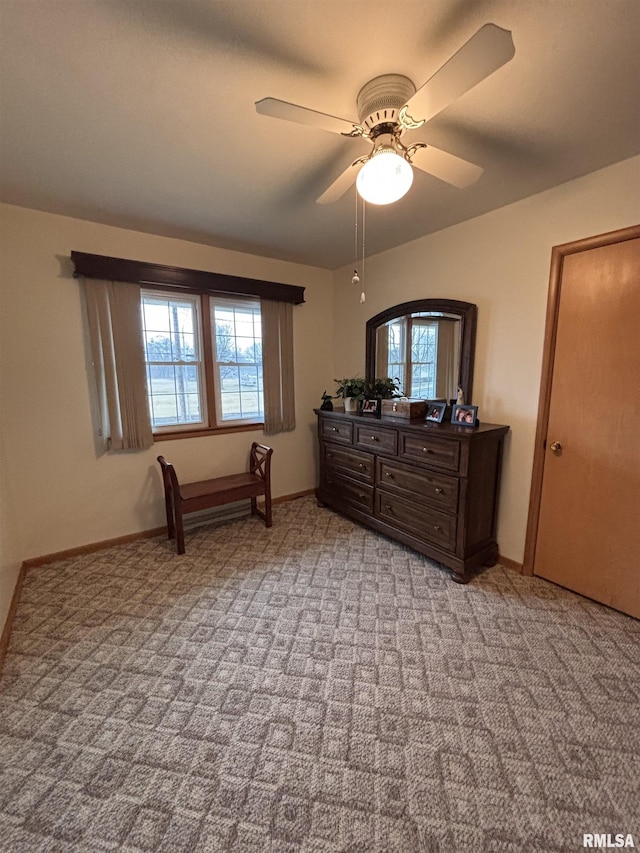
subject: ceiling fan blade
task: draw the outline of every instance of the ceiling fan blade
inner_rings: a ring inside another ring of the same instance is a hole
[[[355,182],[359,170],[358,166],[361,165],[358,161],[353,161],[328,188],[323,194],[316,199],[316,203],[321,204],[329,204],[339,200]]]
[[[255,103],[256,111],[260,114],[320,129],[339,134],[351,134],[355,124],[346,120],[273,98],[267,97]]]
[[[418,149],[412,156],[411,161],[414,166],[458,188],[464,188],[475,182],[485,170],[480,167],[456,156],[431,146]]]
[[[480,28],[407,102],[407,112],[416,121],[428,121],[456,100],[513,58],[515,51],[511,32],[491,23]]]

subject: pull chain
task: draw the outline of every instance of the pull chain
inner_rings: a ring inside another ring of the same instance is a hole
[[[356,285],[360,283],[360,278],[358,274],[357,265],[358,243],[358,193],[356,188],[355,199],[355,214],[354,237],[354,268],[354,273],[352,277],[352,284]]]
[[[360,296],[360,304],[365,304],[365,292],[364,288],[365,284],[365,218],[366,204],[363,197],[362,204],[362,262],[361,266],[362,274],[362,290]]]

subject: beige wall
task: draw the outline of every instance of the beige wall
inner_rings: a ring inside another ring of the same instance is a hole
[[[163,502],[157,455],[162,453],[172,460],[185,479],[229,473],[244,467],[251,440],[265,440],[261,431],[164,442],[147,451],[100,454],[95,450],[92,404],[85,343],[85,329],[79,282],[71,276],[70,251],[74,250],[246,276],[304,286],[306,303],[294,308],[296,408],[297,427],[294,432],[268,437],[274,449],[273,488],[276,497],[314,488],[316,481],[315,417],[312,411],[325,387],[330,387],[333,375],[330,359],[321,356],[331,352],[333,277],[326,271],[0,204],[0,232],[2,236],[0,342],[0,458],[1,496],[0,539],[0,632],[22,560],[161,526],[163,522]]]
[[[367,319],[393,304],[424,297],[447,297],[476,303],[479,309],[473,399],[482,420],[512,426],[506,442],[498,533],[501,554],[519,562],[523,559],[539,390],[551,250],[554,245],[640,223],[640,158],[633,158],[533,197],[389,251],[366,259],[366,303],[361,307],[357,290],[351,283],[352,264],[335,273],[334,336],[336,377],[364,372],[364,326]]]

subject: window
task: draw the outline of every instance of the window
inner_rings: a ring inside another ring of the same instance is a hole
[[[74,275],[84,279],[89,335],[99,412],[95,423],[106,448],[115,450],[152,447],[154,440],[260,427],[269,435],[295,429],[293,306],[304,303],[304,287],[275,282],[73,251]]]
[[[154,295],[143,292],[142,305],[148,394],[152,424],[154,430],[181,425],[203,425],[205,403],[199,296]]]
[[[262,421],[264,417],[263,392],[261,316],[259,303],[224,299],[211,300],[211,324],[214,331],[216,378],[216,413],[219,421],[250,420]]]
[[[197,295],[149,290],[143,290],[141,303],[150,414],[154,433],[159,434],[246,424],[261,423],[264,419],[262,368],[262,336],[260,302],[256,298],[226,297],[205,294]]]

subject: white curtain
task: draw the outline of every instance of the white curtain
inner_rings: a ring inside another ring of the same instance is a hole
[[[295,425],[294,373],[293,366],[293,307],[291,303],[267,300],[261,300],[263,355],[263,374],[265,421],[264,433],[274,433],[293,430]]]
[[[388,376],[389,372],[388,355],[389,357],[389,326],[386,324],[378,328],[377,333],[376,355],[375,376],[382,378]]]
[[[437,377],[436,397],[449,400],[456,397],[459,368],[459,321],[447,318],[438,318],[438,328]]]
[[[96,382],[101,433],[107,449],[118,450],[148,448],[154,444],[148,404],[145,362],[140,307],[140,287],[136,284],[88,279],[84,280],[91,350]]]

